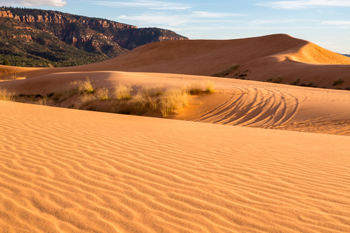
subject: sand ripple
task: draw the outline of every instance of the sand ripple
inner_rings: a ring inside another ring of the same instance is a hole
[[[36,106],[0,101],[0,140],[0,229],[4,232],[235,232],[350,232],[350,189],[348,184],[350,167],[349,151],[350,138],[327,135],[224,126],[220,125],[137,117]],[[282,121],[293,114],[293,110],[283,110],[284,103],[275,103],[274,96],[264,97],[257,95],[257,99],[271,103],[269,108],[281,108],[281,113],[270,119],[266,119],[262,116],[251,122]],[[290,104],[294,101],[290,96]]]

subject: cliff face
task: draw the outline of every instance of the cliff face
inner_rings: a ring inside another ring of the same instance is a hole
[[[54,11],[50,11],[34,9],[12,8],[0,8],[0,24],[6,25],[12,25],[12,29],[17,29],[13,36],[19,38],[21,30],[24,38],[34,37],[23,31],[23,28],[30,28],[30,30],[39,31],[42,33],[46,33],[58,38],[61,41],[80,50],[109,58],[117,56],[141,45],[154,42],[169,40],[186,40],[187,38],[179,35],[172,31],[155,28],[143,28],[139,29],[135,26],[116,22],[104,19],[92,18]]]

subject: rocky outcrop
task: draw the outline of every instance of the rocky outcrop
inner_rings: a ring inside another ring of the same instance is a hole
[[[83,62],[99,61],[105,59],[115,57],[139,46],[149,43],[170,40],[186,40],[188,39],[171,31],[157,28],[138,28],[135,26],[112,21],[106,19],[92,18],[54,11],[50,11],[34,9],[16,8],[5,8],[0,8],[0,22],[7,30],[0,30],[0,36],[6,41],[13,40],[17,47],[21,47],[18,51],[24,50],[23,54],[29,54],[41,57],[57,63],[54,65],[67,65],[84,64]],[[64,58],[58,58],[58,51],[62,49],[55,49],[51,52],[47,52],[45,48],[49,45],[53,46],[58,43],[58,39],[67,46],[66,51],[72,51],[77,52],[76,48],[84,52],[85,59],[79,56],[72,59],[67,59],[71,54],[62,55]],[[13,54],[16,49],[5,47],[10,43],[3,45],[3,54]],[[91,60],[87,54],[92,54]]]
[[[10,10],[1,9],[0,12],[0,17],[9,18],[13,18],[14,17]]]

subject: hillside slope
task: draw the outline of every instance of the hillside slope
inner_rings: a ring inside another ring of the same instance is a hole
[[[308,41],[297,39],[287,35],[278,34],[259,37],[233,40],[198,40],[168,41],[160,43],[154,43],[141,46],[121,56],[106,61],[85,66],[59,69],[47,69],[39,71],[23,73],[28,77],[32,77],[45,74],[61,72],[100,71],[124,71],[169,73],[211,76],[215,74],[221,77],[244,79],[308,86],[334,88],[350,88],[350,58],[324,49]],[[334,85],[337,80],[340,80],[340,84]]]
[[[169,40],[183,40],[188,39],[171,31],[157,28],[143,28],[139,29],[135,26],[120,23],[104,19],[92,18],[59,12],[34,9],[10,8],[2,8],[0,11],[0,44],[2,49],[0,51],[0,63],[7,59],[12,65],[21,66],[37,66],[41,67],[50,66],[74,66],[92,63],[118,56],[141,45],[153,42]]]

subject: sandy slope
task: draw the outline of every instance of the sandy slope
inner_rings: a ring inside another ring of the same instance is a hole
[[[0,229],[4,232],[235,232],[350,232],[350,190],[348,186],[350,162],[349,156],[350,138],[338,136],[226,126],[200,123],[119,115],[30,105],[0,101],[0,138]]]
[[[158,43],[153,43],[139,47],[121,56],[99,63],[75,67],[40,69],[34,69],[30,72],[31,69],[26,68],[21,75],[29,78],[45,74],[63,72],[106,71],[120,71],[170,73],[198,75],[204,75],[209,76],[227,69],[234,64],[239,65],[239,68],[231,72],[227,77],[236,77],[240,74],[244,74],[246,79],[264,81],[270,79],[281,78],[281,83],[290,83],[294,82],[298,79],[306,85],[312,82],[320,87],[324,87],[333,88],[333,82],[339,79],[343,79],[344,83],[336,87],[344,88],[350,87],[350,58],[335,53],[322,48],[308,41],[297,39],[287,35],[281,34],[251,38],[231,40],[204,40],[170,41]]]
[[[44,94],[54,92],[65,87],[71,82],[89,77],[95,87],[109,87],[111,94],[118,83],[130,84],[134,90],[134,94],[143,86],[151,84],[162,84],[166,87],[184,86],[190,83],[210,80],[216,85],[216,94],[192,97],[191,106],[175,117],[177,119],[220,124],[283,129],[343,135],[350,135],[350,92],[324,89],[301,87],[252,81],[209,77],[171,74],[120,72],[104,72],[63,73],[46,75],[29,79],[0,83],[0,87],[21,94]],[[69,107],[76,99],[70,99],[60,104],[64,107]]]

